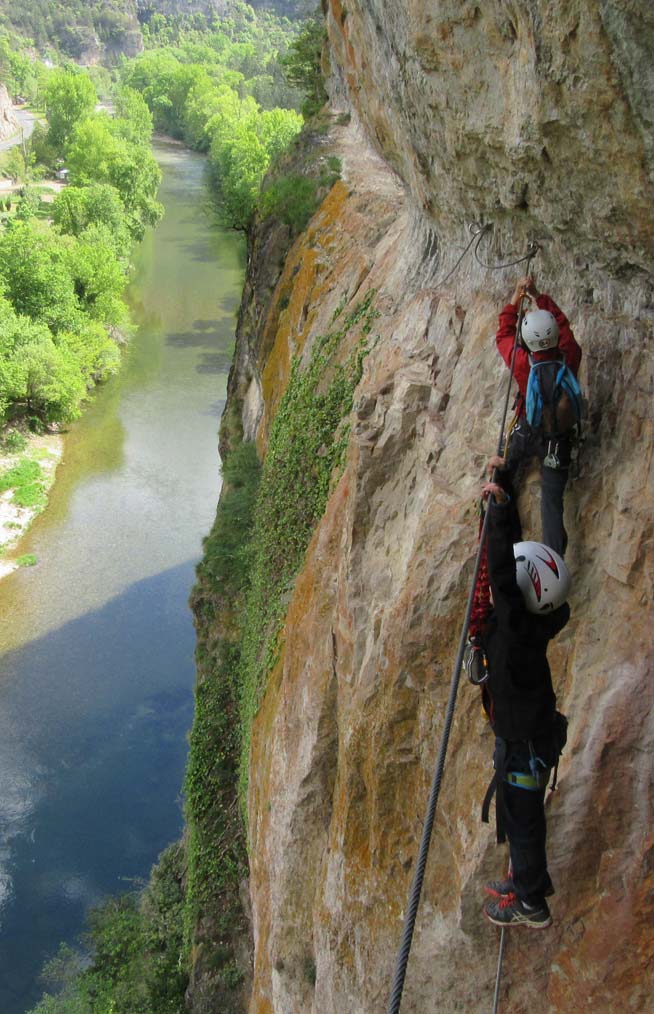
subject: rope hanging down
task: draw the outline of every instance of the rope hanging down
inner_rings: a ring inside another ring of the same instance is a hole
[[[431,788],[412,885],[409,896],[408,904],[388,1008],[388,1014],[399,1014],[406,972],[424,876],[453,718],[476,586],[479,573],[490,513],[486,511],[476,556],[468,599],[452,676],[442,736]],[[499,457],[502,453],[504,436],[523,312],[523,299],[521,299],[508,381],[500,429],[497,451]],[[519,259],[527,262],[526,274],[529,274],[530,263],[540,247],[533,242],[526,257]]]

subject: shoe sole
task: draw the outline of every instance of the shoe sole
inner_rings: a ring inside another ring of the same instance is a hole
[[[484,910],[484,915],[487,920],[493,924],[505,928],[509,928],[519,926],[526,926],[535,929],[545,929],[552,925],[552,919],[551,915],[546,921],[537,921],[531,920],[523,916],[521,916],[508,922],[493,918],[489,913]]]

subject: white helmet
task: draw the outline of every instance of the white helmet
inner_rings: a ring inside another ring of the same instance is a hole
[[[515,544],[513,548],[516,562],[516,575],[518,585],[523,595],[528,610],[533,613],[549,612],[561,606],[566,600],[571,582],[570,574],[564,561],[559,554],[542,543],[528,541]]]
[[[559,331],[557,322],[553,314],[546,310],[536,309],[526,313],[522,321],[521,332],[522,339],[530,352],[537,352],[556,347],[558,343]]]

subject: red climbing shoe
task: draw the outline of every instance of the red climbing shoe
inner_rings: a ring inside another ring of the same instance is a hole
[[[544,900],[539,904],[532,907],[521,901],[514,893],[505,896],[488,902],[484,908],[484,915],[493,924],[505,927],[522,925],[537,929],[543,929],[549,927],[552,921],[551,915],[547,904]]]

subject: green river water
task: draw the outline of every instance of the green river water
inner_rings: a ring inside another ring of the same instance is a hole
[[[40,968],[62,941],[73,942],[82,930],[87,909],[107,894],[122,891],[145,878],[160,851],[180,834],[182,823],[180,796],[192,710],[194,631],[187,603],[203,538],[212,524],[220,485],[216,432],[224,400],[245,258],[243,238],[217,228],[207,207],[202,158],[171,143],[159,142],[155,150],[165,173],[160,195],[167,215],[139,247],[130,300],[139,331],[126,352],[123,371],[100,390],[84,416],[66,437],[64,457],[48,507],[21,545],[21,552],[37,554],[37,567],[17,571],[0,583],[0,1013],[24,1014],[41,996]]]

